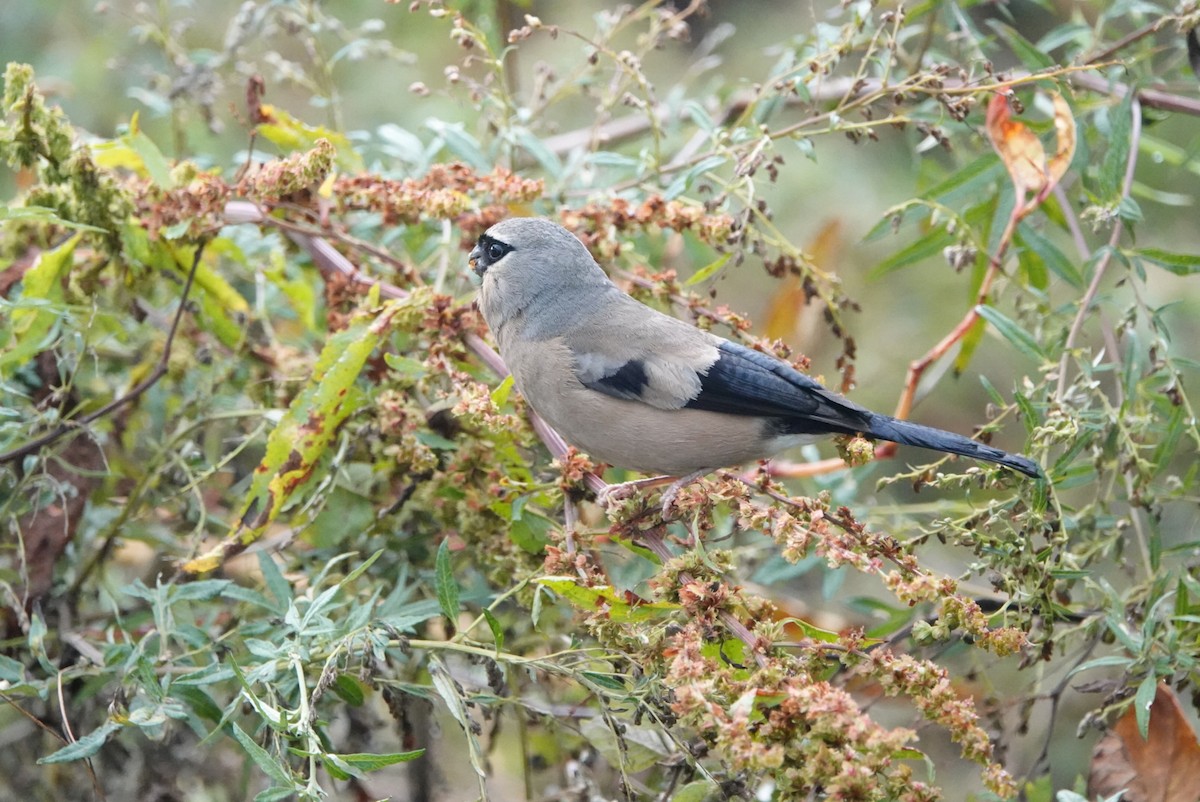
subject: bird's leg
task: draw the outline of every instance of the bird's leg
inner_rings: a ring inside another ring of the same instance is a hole
[[[697,479],[711,473],[711,469],[703,469],[681,477],[667,476],[666,475],[630,481],[607,486],[597,494],[596,502],[605,509],[615,502],[629,497],[638,491],[670,483],[668,488],[663,492],[661,508],[664,520],[669,518],[669,509],[681,489]]]
[[[596,502],[601,506],[607,508],[613,503],[629,497],[639,490],[654,487],[674,481],[675,477],[663,475],[615,484],[609,484],[597,493]]]
[[[661,506],[664,521],[669,519],[669,510],[680,490],[694,481],[710,473],[712,469],[705,469],[696,471],[677,479],[663,492]]]

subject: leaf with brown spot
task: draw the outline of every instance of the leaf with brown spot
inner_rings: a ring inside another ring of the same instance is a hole
[[[1164,683],[1159,683],[1151,706],[1147,738],[1143,739],[1138,729],[1136,711],[1132,705],[1094,749],[1088,782],[1089,798],[1108,798],[1123,790],[1122,802],[1198,802],[1200,798],[1200,744],[1173,691]]]
[[[197,573],[213,570],[224,560],[257,540],[298,491],[307,483],[342,423],[358,406],[362,399],[355,385],[374,349],[401,313],[420,308],[424,301],[415,294],[406,299],[390,302],[374,315],[359,315],[345,328],[329,336],[308,381],[269,436],[261,464],[255,469],[239,521],[216,549],[185,564],[185,571]]]

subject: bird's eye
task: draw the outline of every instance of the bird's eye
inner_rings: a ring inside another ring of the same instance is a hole
[[[503,245],[497,242],[493,242],[487,245],[487,254],[489,261],[494,262],[502,258],[507,251]]]

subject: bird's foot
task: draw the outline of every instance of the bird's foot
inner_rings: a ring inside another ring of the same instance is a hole
[[[710,470],[702,470],[682,477],[660,476],[609,485],[597,493],[596,502],[607,510],[616,503],[631,497],[638,491],[670,483],[662,495],[661,508],[663,520],[672,519],[671,509],[680,491],[687,485],[711,472]]]
[[[662,516],[664,521],[670,520],[674,517],[671,513],[671,508],[681,490],[688,485],[711,472],[710,470],[700,470],[677,479],[663,492],[661,502]]]
[[[630,498],[639,490],[653,487],[673,481],[674,477],[666,476],[654,477],[607,485],[597,493],[596,500],[597,504],[606,509],[618,502]]]

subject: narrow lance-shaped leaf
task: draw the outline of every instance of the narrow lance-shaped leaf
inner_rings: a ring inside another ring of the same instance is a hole
[[[202,260],[196,267],[193,289],[207,325],[223,344],[234,349],[244,337],[244,324],[239,320],[250,312],[249,302],[220,274]],[[172,254],[175,271],[185,277],[192,267],[194,247],[176,248],[159,243],[157,247],[167,247]]]
[[[187,563],[185,569],[190,572],[202,572],[214,569],[227,556],[254,542],[307,481],[334,438],[339,427],[361,402],[361,395],[356,389],[355,384],[367,360],[400,313],[420,307],[415,294],[406,299],[389,302],[374,317],[360,315],[346,328],[330,336],[305,387],[294,399],[283,417],[268,438],[264,457],[256,469],[240,518],[233,526],[225,542],[215,550]]]
[[[452,626],[456,620],[459,610],[460,600],[459,587],[453,573],[449,553],[449,540],[443,540],[438,549],[435,561],[435,584],[436,594],[442,611]]]
[[[98,752],[111,736],[122,728],[122,724],[113,720],[108,720],[97,729],[48,756],[38,759],[38,764],[48,764],[66,762],[87,758]]]

